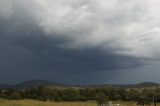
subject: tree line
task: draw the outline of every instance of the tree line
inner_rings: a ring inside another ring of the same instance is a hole
[[[132,89],[114,88],[110,87],[100,88],[56,88],[44,86],[38,86],[38,87],[20,90],[16,89],[4,89],[6,90],[1,89],[0,92],[0,98],[9,99],[33,99],[43,101],[86,101],[93,100],[98,102],[109,101],[107,100],[116,101],[118,100],[123,101],[139,101],[139,104],[142,100],[144,102],[142,103],[152,102],[154,98],[155,103],[156,102],[160,102],[160,88],[150,88]]]

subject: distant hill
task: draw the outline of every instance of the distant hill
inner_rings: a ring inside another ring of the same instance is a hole
[[[160,84],[152,82],[142,82],[144,83],[140,83],[136,85],[138,86],[142,87],[140,86],[145,87],[150,87],[155,86],[159,86]]]
[[[60,87],[66,87],[67,85],[53,82],[52,81],[44,80],[29,80],[31,81],[26,81],[17,85],[14,86],[17,88],[29,88],[38,86],[42,85],[47,86]]]
[[[160,85],[160,84],[152,82],[141,82],[143,83],[133,84],[109,84],[99,85],[96,87],[103,87],[110,86],[114,88],[137,88],[150,87],[156,87]]]
[[[0,84],[0,89],[13,88],[13,85],[5,84]]]
[[[35,87],[42,85],[46,86],[59,87],[68,87],[69,85],[57,83],[51,81],[43,80],[28,80],[30,81],[26,81],[16,85],[2,84],[0,84],[0,89],[17,88],[16,89],[32,88]]]
[[[30,81],[26,81],[16,85],[2,84],[0,84],[0,89],[16,88],[17,89],[31,88],[42,85],[46,86],[50,86],[58,88],[72,87],[76,87],[87,88],[87,87],[91,88],[89,87],[94,88],[107,87],[109,86],[115,88],[137,88],[148,87],[152,87],[159,86],[160,84],[152,82],[145,82],[137,84],[111,84],[95,85],[80,85],[82,86],[78,85],[71,85],[56,83],[51,81],[43,80],[28,80]]]

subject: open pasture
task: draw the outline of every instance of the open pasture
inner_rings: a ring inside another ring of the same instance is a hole
[[[1,99],[0,102],[0,106],[96,106],[98,105],[94,102],[45,102],[30,100],[5,100]]]
[[[0,106],[96,106],[98,105],[94,102],[44,102],[32,100],[8,100],[0,99]],[[118,106],[115,104],[119,104],[119,106],[137,106],[135,102],[122,102],[116,101],[118,102],[113,102],[113,106]],[[160,106],[159,102],[157,105],[158,106]],[[152,105],[151,105],[149,106],[154,106]]]

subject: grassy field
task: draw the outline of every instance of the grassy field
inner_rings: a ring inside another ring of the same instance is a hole
[[[43,102],[31,100],[6,100],[0,99],[0,106],[96,106],[98,105],[94,102]],[[137,106],[135,102],[115,102],[112,104],[120,104],[120,106]],[[157,106],[160,106],[160,104],[157,104]],[[152,104],[151,106],[153,106]]]
[[[0,99],[0,106],[97,106],[95,102],[44,102],[29,100],[6,100]]]

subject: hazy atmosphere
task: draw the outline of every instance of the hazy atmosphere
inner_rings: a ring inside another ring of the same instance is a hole
[[[116,84],[121,83],[136,83],[150,81],[160,83],[160,60],[160,4],[160,0],[80,0],[0,0],[0,83],[10,83],[12,84],[19,83],[26,80],[37,79],[42,79],[69,84],[91,84],[114,83]]]

